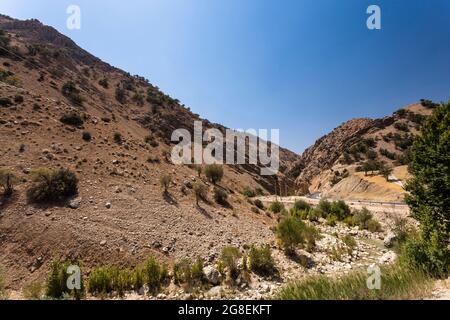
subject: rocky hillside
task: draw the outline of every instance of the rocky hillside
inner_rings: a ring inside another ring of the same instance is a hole
[[[413,140],[426,116],[430,114],[435,106],[432,102],[424,100],[420,103],[411,105],[396,112],[392,115],[381,119],[353,119],[336,128],[329,134],[317,140],[315,144],[306,150],[289,171],[288,176],[296,180],[296,193],[301,194],[319,192],[330,197],[349,199],[370,199],[384,201],[402,201],[403,195],[402,183],[408,178],[406,167],[408,163],[408,152]],[[380,177],[382,168],[389,168],[393,170],[389,175],[388,181]]]
[[[201,119],[177,100],[166,95],[144,78],[132,75],[111,66],[78,47],[72,40],[36,20],[21,21],[0,15],[0,169],[12,172],[18,179],[13,198],[0,199],[0,265],[6,269],[8,283],[13,287],[46,274],[50,262],[55,256],[68,257],[81,257],[87,266],[103,263],[133,264],[152,254],[168,261],[176,259],[202,257],[209,261],[215,259],[223,246],[234,244],[239,247],[256,242],[272,241],[273,219],[252,206],[241,193],[247,189],[269,194],[274,188],[274,178],[260,175],[260,168],[254,165],[224,166],[224,177],[217,187],[229,194],[226,205],[216,203],[214,199],[214,186],[193,166],[176,166],[169,161],[170,137],[173,129],[184,128],[191,131],[195,120],[203,120],[203,129],[214,128],[224,131],[225,127]],[[35,205],[28,201],[27,192],[33,184],[30,172],[37,168],[68,169],[74,172],[78,179],[78,195],[67,202],[49,205]],[[207,186],[206,201],[197,207],[192,184],[199,181]],[[296,154],[285,149],[280,149],[281,177],[289,164],[298,158]],[[160,180],[163,175],[172,175],[168,193],[163,193]]]

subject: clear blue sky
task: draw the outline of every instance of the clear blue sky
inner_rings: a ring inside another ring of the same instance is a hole
[[[348,119],[356,117],[380,117],[391,113],[400,107],[424,98],[442,101],[450,99],[450,1],[446,0],[340,0],[134,0],[130,1],[116,0],[101,1],[83,0],[0,0],[0,12],[20,19],[36,18],[69,36],[81,46],[102,59],[133,74],[143,75],[167,93],[180,100],[201,116],[233,128],[280,128],[280,144],[299,153],[321,136]],[[382,10],[382,31],[369,31],[366,27],[366,8],[371,4],[379,4]],[[82,30],[68,30],[66,26],[66,7],[71,4],[78,4],[82,11]]]

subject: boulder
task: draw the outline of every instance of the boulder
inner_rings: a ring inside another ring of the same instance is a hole
[[[217,269],[212,266],[208,266],[204,267],[203,271],[208,282],[212,284],[212,285],[216,285],[219,284],[220,280],[220,274]]]
[[[387,248],[391,248],[394,244],[394,243],[397,239],[396,235],[392,233],[389,233],[384,239],[384,246]]]

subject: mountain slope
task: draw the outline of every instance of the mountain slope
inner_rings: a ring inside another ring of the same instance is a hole
[[[347,122],[335,129],[329,134],[317,140],[315,144],[304,152],[301,157],[290,169],[287,175],[296,181],[296,190],[298,194],[304,194],[318,192],[325,196],[333,198],[374,200],[385,201],[403,201],[404,190],[400,186],[409,178],[405,167],[408,163],[408,152],[414,137],[418,132],[420,126],[436,105],[424,99],[421,103],[411,105],[399,110],[392,115],[381,119],[354,119]],[[388,181],[380,177],[379,166],[390,167],[393,171]],[[368,172],[361,174],[366,164],[370,164]]]
[[[151,254],[169,262],[175,259],[203,257],[208,261],[215,259],[223,246],[234,245],[241,247],[247,244],[272,241],[273,234],[270,228],[274,222],[273,218],[251,211],[252,206],[241,193],[246,187],[273,191],[274,178],[260,175],[260,168],[252,165],[224,166],[225,175],[219,186],[229,194],[228,207],[216,204],[213,198],[213,186],[191,166],[174,166],[168,159],[167,152],[171,149],[170,136],[174,129],[185,128],[192,131],[194,120],[202,120],[178,101],[166,95],[143,78],[130,75],[101,61],[80,48],[71,40],[36,20],[22,21],[0,16],[0,43],[8,46],[0,48],[0,169],[10,170],[20,179],[13,199],[0,199],[0,264],[6,268],[8,282],[13,288],[22,285],[25,280],[42,279],[54,257],[80,257],[88,268],[96,264],[112,263],[132,265],[142,261]],[[75,172],[79,180],[78,196],[72,202],[54,205],[36,205],[29,203],[26,194],[31,185],[30,171],[39,167],[52,168],[67,168]],[[202,181],[208,188],[208,201],[196,207],[192,183]],[[289,163],[297,159],[297,154],[281,148],[281,178]],[[160,177],[171,174],[173,180],[168,194],[163,194],[160,184]],[[224,131],[225,127],[203,120],[203,129],[214,128]],[[64,123],[60,119],[73,119],[82,119],[82,124],[72,125]]]

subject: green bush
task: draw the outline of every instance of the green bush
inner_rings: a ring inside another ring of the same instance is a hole
[[[353,224],[351,225],[355,225],[357,226],[361,229],[367,229],[368,227],[368,223],[372,218],[373,216],[371,212],[366,208],[362,208],[361,210],[357,210],[355,209],[353,213]]]
[[[41,168],[31,172],[33,178],[34,184],[28,191],[28,196],[31,201],[36,202],[55,202],[60,201],[77,194],[78,179],[74,173],[68,170],[64,169],[53,170],[45,168]]]
[[[357,246],[357,243],[355,239],[350,235],[346,235],[340,240],[342,240],[345,245],[346,245],[348,249],[348,252],[350,255]]]
[[[122,142],[122,137],[121,133],[117,132],[116,131],[113,135],[114,142],[118,144],[121,144]]]
[[[43,295],[45,287],[41,282],[36,281],[30,283],[23,288],[23,297],[27,300],[39,300],[43,298]]]
[[[223,248],[220,259],[221,263],[227,268],[228,273],[232,280],[237,278],[239,274],[238,265],[238,261],[242,256],[242,255],[238,248],[230,246],[228,246]]]
[[[367,226],[367,230],[371,232],[380,232],[382,229],[381,224],[377,221],[373,219],[372,219],[368,221]]]
[[[199,200],[208,201],[207,196],[208,190],[206,186],[203,183],[199,182],[195,182],[193,186],[194,193],[196,198],[196,203],[198,207],[199,203]]]
[[[125,89],[121,88],[122,87],[117,87],[115,91],[115,97],[118,102],[122,104],[125,104],[127,100],[127,95]]]
[[[269,211],[273,212],[274,213],[279,213],[285,208],[284,206],[281,202],[277,201],[275,201],[269,205]]]
[[[214,198],[217,203],[221,205],[226,205],[228,204],[227,200],[228,196],[228,194],[225,190],[215,187],[214,190]]]
[[[0,169],[0,185],[2,186],[3,190],[3,196],[6,197],[10,197],[14,192],[14,186],[18,181],[17,177],[11,172],[7,170]]]
[[[307,219],[312,222],[318,222],[321,216],[320,212],[314,209],[310,209],[308,212]]]
[[[276,268],[274,259],[273,259],[270,247],[268,245],[264,245],[260,247],[252,246],[249,251],[248,256],[249,266],[250,270],[259,275],[264,276],[269,276],[277,273],[277,268]]]
[[[220,182],[223,177],[224,173],[223,168],[221,165],[216,164],[206,165],[204,172],[205,172],[205,176],[209,179],[208,180],[214,184]]]
[[[154,257],[150,257],[146,262],[144,266],[145,278],[146,283],[148,286],[151,293],[155,293],[159,291],[162,285],[167,281],[168,277],[168,271],[166,266],[160,264]]]
[[[81,271],[80,285],[80,289],[69,289],[67,286],[67,281],[70,275],[67,272],[70,265],[77,265],[80,269],[82,269],[81,265],[77,262],[71,263],[73,262],[67,261],[63,262],[59,260],[54,260],[52,263],[50,268],[51,270],[47,280],[46,287],[46,296],[52,298],[56,299],[60,299],[64,298],[68,296],[76,299],[80,299],[85,296],[83,276]]]
[[[347,217],[351,215],[351,211],[350,208],[344,201],[340,200],[341,201],[336,201],[331,204],[330,213],[336,216],[339,221],[342,221]]]
[[[80,115],[79,115],[75,113],[70,113],[72,114],[66,114],[61,117],[60,120],[62,123],[73,126],[79,126],[83,125],[84,122]]]
[[[321,199],[316,209],[320,212],[323,218],[325,218],[329,215],[331,214],[331,202],[326,199]]]
[[[327,216],[326,220],[326,224],[329,226],[336,226],[337,222],[337,220],[336,216],[332,215],[328,215],[330,216]]]
[[[307,250],[311,250],[315,246],[315,242],[319,235],[318,231],[314,228],[307,225],[303,222],[295,217],[290,216],[286,216],[281,219],[276,228],[275,232],[278,240],[285,251],[287,255],[293,255],[295,252],[295,248],[299,245],[304,246]]]
[[[61,90],[62,90],[62,94],[66,97],[73,103],[77,105],[82,105],[84,100],[82,96],[80,91],[73,82],[69,81],[64,84]]]
[[[243,195],[249,198],[252,198],[256,196],[256,192],[249,187],[245,187],[243,191],[242,192]]]
[[[197,259],[193,264],[188,259],[184,259],[179,262],[174,264],[173,268],[173,272],[174,282],[179,285],[184,284],[188,285],[189,287],[193,287],[201,285],[205,280],[205,276],[203,270],[203,261],[201,258],[197,258]]]
[[[403,122],[396,122],[395,124],[394,122],[394,127],[398,130],[405,132],[408,132],[409,130],[409,128],[407,124]]]
[[[302,200],[298,200],[294,203],[293,208],[296,211],[304,210],[308,210],[312,208],[311,207],[306,201]]]
[[[111,294],[115,292],[122,298],[126,292],[133,290],[133,282],[134,276],[133,272],[129,269],[121,269],[117,267],[113,266],[105,266],[103,267],[99,267],[92,270],[89,276],[88,285],[88,292],[94,295],[102,295]]]

